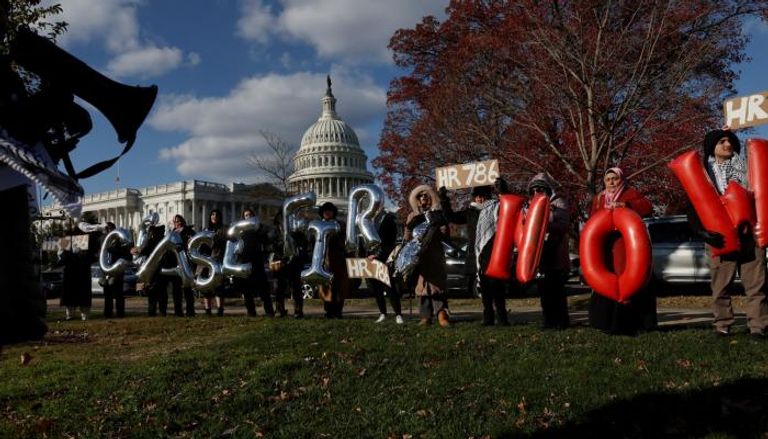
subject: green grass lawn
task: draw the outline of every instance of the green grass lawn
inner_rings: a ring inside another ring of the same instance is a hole
[[[477,322],[461,322],[448,329],[417,327],[413,320],[400,327],[391,321],[375,326],[371,320],[273,319],[240,317],[152,318],[135,315],[122,320],[56,321],[53,313],[48,336],[43,342],[4,347],[0,356],[0,437],[403,437],[458,438],[492,436],[633,437],[687,436],[738,437],[760,436],[768,427],[768,341],[755,341],[743,335],[721,340],[707,330],[695,329],[650,333],[635,337],[608,336],[588,328],[543,333],[535,324],[486,329]],[[32,355],[27,366],[20,361],[23,352]]]

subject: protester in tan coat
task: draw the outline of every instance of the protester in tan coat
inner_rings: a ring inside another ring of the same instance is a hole
[[[440,209],[437,194],[434,189],[427,185],[422,185],[414,188],[409,197],[409,201],[412,211],[407,217],[404,241],[412,240],[414,228],[427,221],[429,225],[422,241],[422,248],[416,270],[417,278],[414,290],[416,295],[420,297],[420,325],[430,325],[435,312],[441,326],[449,326],[449,312],[446,292],[447,288],[447,276],[445,258],[442,242],[443,234],[440,228],[447,223]]]

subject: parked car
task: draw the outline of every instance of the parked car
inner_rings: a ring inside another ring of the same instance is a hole
[[[652,246],[653,274],[653,279],[671,283],[706,283],[710,282],[709,256],[705,249],[705,245],[702,239],[693,232],[685,215],[678,215],[647,219],[645,220],[651,239]]]
[[[130,267],[125,272],[123,278],[123,288],[124,294],[135,294],[136,292],[137,276],[134,268]],[[91,275],[92,293],[95,295],[103,295],[103,288],[99,283],[99,282],[103,276],[102,270],[98,264],[91,265]]]
[[[57,298],[61,296],[63,281],[63,267],[58,267],[52,269],[41,271],[41,285],[44,296],[46,299]]]
[[[701,238],[694,234],[685,215],[679,215],[644,219],[652,241],[653,279],[671,283],[691,283],[710,282],[710,272],[708,262],[709,257],[706,252],[704,243]]]
[[[466,271],[466,243],[460,247],[452,241],[443,241],[442,244],[445,255],[447,276],[448,277],[447,288],[449,294],[468,294],[467,289],[468,281]]]

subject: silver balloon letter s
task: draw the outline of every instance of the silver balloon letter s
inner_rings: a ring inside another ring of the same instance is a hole
[[[201,254],[200,249],[201,245],[206,245],[212,249],[215,233],[210,231],[201,231],[189,240],[188,247],[189,259],[199,266],[207,266],[208,277],[195,278],[194,283],[194,288],[201,292],[213,291],[223,281],[222,268],[222,264],[208,256]]]
[[[382,242],[376,227],[376,218],[381,215],[384,208],[384,193],[377,185],[371,184],[366,184],[354,187],[349,194],[349,208],[347,216],[346,243],[346,250],[351,253],[356,252],[358,245],[358,236],[362,236],[363,240],[368,251],[375,251]],[[363,200],[367,201],[364,210],[358,212],[363,205]]]
[[[301,276],[304,281],[311,285],[326,285],[330,283],[333,277],[332,273],[328,272],[323,265],[326,254],[327,243],[330,237],[340,232],[340,226],[338,222],[334,220],[330,221],[314,220],[309,223],[308,229],[308,233],[315,236],[315,243],[310,268],[301,272]]]
[[[224,275],[233,276],[243,278],[249,277],[252,271],[252,263],[246,263],[242,264],[238,263],[238,257],[242,253],[244,244],[240,236],[247,231],[257,231],[260,226],[258,218],[254,217],[253,218],[242,220],[236,223],[229,228],[227,234],[229,239],[226,244],[225,252],[222,267],[222,271]]]
[[[284,247],[284,255],[288,257],[296,255],[296,245],[291,237],[291,233],[297,231],[303,231],[304,223],[300,218],[300,210],[311,208],[316,204],[316,194],[313,192],[308,192],[303,194],[299,194],[288,198],[284,201],[282,209],[282,224]]]

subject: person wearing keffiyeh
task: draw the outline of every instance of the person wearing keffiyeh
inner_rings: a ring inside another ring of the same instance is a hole
[[[484,275],[489,263],[498,222],[499,199],[488,197],[480,202],[477,207],[478,211],[475,229],[472,234],[474,238],[473,247],[475,270],[478,276],[483,306],[483,326],[492,326],[497,320],[499,325],[508,326],[509,322],[506,306],[506,282]],[[508,190],[506,182],[500,178],[495,183],[497,193],[501,195],[506,194]]]
[[[740,240],[740,249],[737,253],[709,257],[714,319],[713,325],[718,335],[727,336],[731,334],[731,327],[735,321],[729,290],[738,272],[745,291],[747,324],[750,335],[763,339],[768,322],[768,303],[765,292],[766,274],[766,263],[765,250],[756,245],[752,227],[743,227],[738,231]],[[740,154],[740,141],[735,134],[726,127],[711,131],[705,135],[702,147],[703,164],[716,190],[722,194],[729,183],[734,181],[748,188],[746,168]],[[707,250],[723,247],[723,238],[720,233],[700,229],[700,222],[694,213],[689,213],[693,224],[707,244]]]

